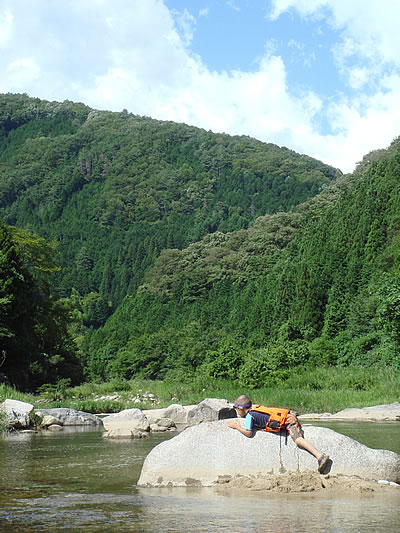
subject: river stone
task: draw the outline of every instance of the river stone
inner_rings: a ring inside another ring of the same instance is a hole
[[[200,403],[188,412],[187,419],[187,423],[190,425],[200,424],[199,423],[231,418],[236,416],[235,410],[233,408],[226,400],[222,399],[207,398]]]
[[[102,421],[96,415],[68,408],[52,408],[48,409],[42,409],[35,411],[43,420],[45,416],[52,416],[58,419],[59,423],[64,426],[102,426]]]
[[[151,424],[150,427],[150,432],[165,432],[170,430],[168,428],[164,426],[160,426],[157,424]]]
[[[57,425],[62,426],[62,423],[60,419],[55,417],[51,415],[45,415],[42,420],[40,424],[41,427],[47,427],[53,425]]]
[[[150,425],[148,420],[146,416],[141,410],[136,408],[127,409],[115,414],[110,415],[102,419],[104,427],[107,431],[114,429],[125,429],[143,431],[145,432],[150,430]]]
[[[298,448],[290,437],[259,431],[251,438],[244,437],[239,431],[228,428],[225,421],[215,421],[190,427],[171,439],[156,446],[148,455],[143,465],[141,475],[138,482],[138,486],[210,486],[222,479],[228,479],[239,475],[265,477],[286,472],[316,471],[317,463],[314,457],[304,450]],[[346,436],[340,434],[330,429],[307,425],[303,427],[305,438],[312,442],[316,447],[330,456],[331,461],[324,473],[331,473],[335,475],[354,476],[374,480],[384,479],[398,483],[400,479],[400,456],[393,451],[371,449]]]
[[[155,424],[161,427],[169,429],[174,428],[176,428],[176,425],[173,420],[167,417],[163,417],[161,418],[156,420]]]
[[[59,431],[63,430],[63,426],[59,424],[52,424],[47,427],[47,429],[50,431]]]
[[[164,411],[163,417],[172,419],[174,423],[178,425],[187,424],[188,418],[188,414],[192,409],[196,407],[195,405],[183,406],[180,404],[172,404],[167,407]]]
[[[0,405],[0,409],[5,412],[6,416],[6,426],[10,428],[21,429],[30,427],[32,422],[31,418],[33,417],[34,412],[34,408],[32,404],[16,400],[11,399],[7,399]]]
[[[103,433],[104,438],[119,439],[123,439],[130,438],[128,439],[139,438],[143,438],[148,436],[148,433],[139,430],[126,428],[113,428]]]
[[[400,421],[400,402],[394,402],[394,403],[356,409],[358,408],[348,408],[332,415],[330,418],[334,420],[354,420],[377,421]]]
[[[154,409],[150,409],[142,410],[143,414],[147,417],[149,424],[155,424],[157,420],[165,416],[165,412],[167,408],[156,408]]]
[[[400,402],[393,402],[395,403],[361,408],[347,408],[334,414],[328,413],[313,413],[302,415],[298,418],[301,420],[325,420],[346,421],[350,420],[367,421],[400,421]]]

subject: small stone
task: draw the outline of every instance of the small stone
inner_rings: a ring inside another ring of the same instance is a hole
[[[62,426],[58,424],[50,424],[47,429],[50,431],[59,431],[63,430],[63,426]]]
[[[157,424],[151,424],[150,427],[150,431],[153,432],[164,432],[168,431],[168,428],[164,426],[160,426]]]
[[[122,439],[145,438],[149,435],[144,432],[138,430],[134,430],[126,428],[116,428],[110,430],[103,433],[103,438]]]

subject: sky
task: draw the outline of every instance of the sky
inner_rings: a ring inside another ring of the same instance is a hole
[[[312,156],[347,172],[353,171],[357,162],[369,151],[387,147],[400,133],[400,0],[217,0],[0,0],[0,93],[22,93],[48,100],[82,102],[94,108],[115,111],[127,110],[134,114],[185,123],[213,131],[236,135],[246,135]]]

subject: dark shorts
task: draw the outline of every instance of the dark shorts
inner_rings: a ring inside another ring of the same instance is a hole
[[[286,424],[286,429],[293,440],[295,441],[300,437],[304,437],[303,431],[301,427],[295,424],[288,424],[287,426]]]

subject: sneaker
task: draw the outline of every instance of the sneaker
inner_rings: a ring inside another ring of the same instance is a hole
[[[318,463],[318,470],[321,474],[325,468],[326,467],[329,460],[329,456],[327,454],[323,453],[321,457],[319,458]]]

